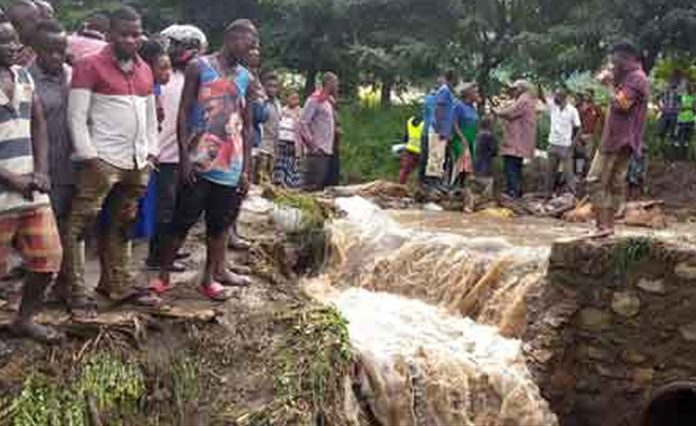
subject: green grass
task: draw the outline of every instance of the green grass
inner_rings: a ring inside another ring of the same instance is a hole
[[[106,353],[96,353],[86,360],[76,381],[72,383],[59,381],[39,373],[30,373],[25,380],[20,393],[12,402],[7,413],[2,413],[1,419],[7,420],[14,426],[58,426],[63,425],[80,426],[89,424],[89,412],[87,397],[94,401],[95,409],[102,413],[110,413],[111,424],[123,424],[137,412],[138,405],[145,394],[144,378],[138,365],[124,362],[119,358]]]
[[[358,106],[351,105],[341,108],[341,124],[343,131],[343,136],[341,150],[341,170],[343,183],[354,183],[365,182],[380,179],[396,179],[399,169],[399,158],[393,155],[391,149],[392,145],[402,142],[406,121],[415,112],[420,111],[420,107],[395,106],[387,108],[366,108]]]
[[[353,358],[346,321],[334,308],[314,306],[297,306],[279,314],[277,319],[279,326],[287,327],[290,331],[277,344],[270,373],[275,377],[273,402],[255,411],[247,413],[235,419],[235,424],[244,425],[276,425],[347,424],[342,411],[345,396],[343,392],[343,379],[348,375]]]
[[[620,241],[614,249],[615,270],[620,277],[625,277],[634,265],[638,263],[650,254],[651,247],[652,243],[650,239],[643,237],[632,237]]]

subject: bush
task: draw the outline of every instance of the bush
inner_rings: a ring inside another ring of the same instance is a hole
[[[420,114],[420,107],[412,106],[395,106],[384,108],[367,108],[356,105],[349,105],[342,108],[340,112],[343,135],[341,150],[341,173],[343,183],[354,183],[365,182],[380,179],[396,179],[399,168],[399,159],[393,155],[391,149],[392,145],[402,142],[407,119],[415,113]]]

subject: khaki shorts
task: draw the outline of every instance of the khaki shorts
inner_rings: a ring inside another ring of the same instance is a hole
[[[618,210],[621,205],[625,200],[628,167],[631,154],[630,148],[621,151],[609,153],[598,150],[596,153],[587,178],[587,183],[589,187],[594,207],[600,209],[611,209]]]

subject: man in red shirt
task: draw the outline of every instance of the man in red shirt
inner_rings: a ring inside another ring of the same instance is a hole
[[[137,304],[149,306],[157,305],[161,300],[148,289],[134,288],[130,264],[130,231],[135,223],[138,201],[145,193],[152,162],[158,152],[157,127],[153,76],[149,66],[137,55],[142,33],[141,18],[132,8],[122,7],[111,14],[110,44],[96,54],[86,57],[75,63],[69,97],[68,118],[73,141],[73,159],[78,162],[76,177],[77,189],[66,223],[66,234],[64,247],[66,279],[70,289],[69,306],[72,312],[79,315],[92,313],[96,305],[86,286],[81,244],[88,228],[97,216],[107,196],[112,195],[107,207],[109,220],[102,231],[107,243],[100,260],[105,279],[96,290],[116,302],[131,300]]]
[[[625,198],[626,180],[629,161],[632,155],[640,156],[642,152],[649,96],[649,83],[641,64],[639,49],[629,42],[623,42],[614,46],[612,53],[613,70],[601,72],[600,80],[609,86],[611,93],[608,113],[599,149],[596,154],[587,180],[592,194],[597,223],[596,237],[606,237],[614,234],[614,215]]]
[[[594,156],[597,139],[599,138],[605,116],[602,109],[595,101],[595,94],[594,90],[590,89],[580,95],[580,99],[578,105],[578,110],[582,124],[581,129],[581,133],[576,151],[577,157],[577,162],[576,173],[584,175],[589,171],[589,164]]]

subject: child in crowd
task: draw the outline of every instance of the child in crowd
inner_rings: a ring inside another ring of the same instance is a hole
[[[154,91],[156,101],[157,115],[159,131],[161,131],[161,125],[164,120],[164,108],[161,101],[162,89],[171,79],[172,71],[172,63],[170,57],[166,51],[163,40],[153,39],[148,39],[142,45],[139,53],[142,58],[151,68],[155,80]]]
[[[273,177],[275,161],[278,153],[279,135],[282,108],[279,97],[281,88],[280,77],[274,72],[270,71],[262,74],[262,83],[266,95],[265,104],[267,115],[267,119],[262,125],[261,143],[259,148],[257,157],[264,165],[262,172],[264,182],[272,181]]]
[[[494,159],[498,154],[498,150],[496,138],[493,131],[493,120],[489,117],[484,117],[481,121],[479,127],[476,144],[476,156],[474,168],[476,180],[482,189],[481,194],[485,200],[490,200],[493,198],[494,179],[493,166]]]
[[[282,108],[279,130],[279,140],[278,147],[276,151],[276,160],[274,170],[274,183],[278,185],[293,188],[299,186],[299,174],[297,166],[297,160],[299,156],[299,151],[297,145],[297,128],[301,110],[301,103],[299,93],[293,92],[287,96],[286,105]]]
[[[162,124],[165,118],[165,110],[162,101],[162,88],[169,83],[172,73],[172,64],[170,58],[165,49],[163,40],[154,38],[145,41],[142,45],[139,51],[139,55],[150,67],[153,73],[154,81],[154,90],[158,128],[158,132],[162,133]],[[151,173],[146,194],[141,200],[139,204],[138,219],[136,226],[135,233],[135,238],[149,239],[154,235],[156,226],[157,190],[156,173]],[[154,158],[152,162],[157,163],[158,159]]]

